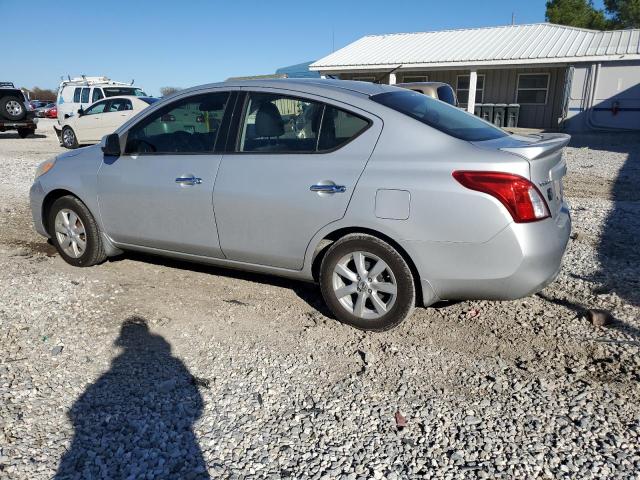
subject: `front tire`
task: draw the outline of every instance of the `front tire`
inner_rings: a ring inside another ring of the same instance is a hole
[[[62,138],[62,145],[66,148],[70,149],[74,149],[78,147],[77,139],[74,131],[70,127],[66,126],[62,130],[61,136]]]
[[[87,267],[103,262],[106,258],[104,247],[96,221],[86,206],[78,198],[71,196],[65,196],[56,200],[50,208],[48,218],[49,231],[54,244],[63,259],[72,266]]]
[[[416,298],[414,279],[407,262],[392,246],[376,237],[365,234],[350,234],[335,242],[329,249],[323,259],[320,270],[320,287],[326,303],[338,320],[362,330],[383,331],[393,328],[410,316],[415,306]]]

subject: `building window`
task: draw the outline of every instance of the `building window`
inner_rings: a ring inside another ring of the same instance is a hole
[[[402,82],[404,83],[428,82],[428,76],[426,75],[403,75]]]
[[[470,75],[458,75],[457,77],[456,94],[460,105],[467,105],[469,96]],[[478,104],[483,103],[484,98],[485,76],[484,74],[478,74],[477,77],[476,88],[475,103]]]
[[[357,81],[374,82],[376,79],[376,77],[372,76],[353,76],[352,79],[353,80]]]
[[[547,103],[549,80],[549,76],[548,72],[543,74],[519,74],[518,79],[516,99],[516,103],[520,104],[543,105]]]

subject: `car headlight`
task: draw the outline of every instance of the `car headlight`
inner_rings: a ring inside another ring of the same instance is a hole
[[[47,160],[43,162],[37,167],[34,180],[38,178],[46,173],[54,167],[55,163],[55,158],[53,159]]]

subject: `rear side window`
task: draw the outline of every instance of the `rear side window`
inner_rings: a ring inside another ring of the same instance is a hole
[[[81,103],[87,103],[89,102],[90,92],[91,89],[89,88],[82,88],[81,99]]]
[[[362,132],[370,124],[367,120],[341,109],[310,100],[267,93],[250,93],[242,124],[238,148],[240,152],[270,153],[276,154],[289,153],[313,153],[326,151],[341,147]]]
[[[74,103],[80,103],[82,88],[78,87],[79,88],[75,88],[73,100]]]
[[[493,125],[448,104],[414,92],[407,90],[406,91],[388,92],[371,96],[372,100],[404,114],[427,125],[451,136],[468,141],[484,141],[503,137],[507,135],[504,131]]]
[[[129,154],[194,153],[204,153],[213,152],[229,97],[229,92],[220,92],[197,95],[176,101],[158,110],[130,129],[128,133],[125,153]],[[113,99],[112,106],[119,100]]]
[[[101,89],[99,88],[95,88],[93,89],[92,98],[92,102],[94,102],[104,98],[104,96]]]

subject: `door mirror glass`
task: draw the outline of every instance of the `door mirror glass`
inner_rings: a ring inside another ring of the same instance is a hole
[[[120,143],[119,136],[114,133],[104,136],[101,141],[101,148],[106,156],[120,156],[121,153],[120,148]]]

